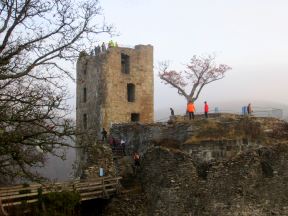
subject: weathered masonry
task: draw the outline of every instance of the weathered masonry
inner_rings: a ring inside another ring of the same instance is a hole
[[[133,48],[119,47],[108,48],[105,52],[100,52],[94,55],[81,54],[77,63],[77,82],[76,119],[77,129],[94,135],[99,138],[103,127],[107,130],[111,127],[113,123],[124,123],[136,121],[144,123],[149,123],[153,122],[153,49],[151,45],[137,45]]]

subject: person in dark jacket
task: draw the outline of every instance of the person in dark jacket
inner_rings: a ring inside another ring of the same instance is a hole
[[[247,111],[248,115],[252,115],[250,114],[254,111],[252,111],[251,103],[249,103],[247,107]]]
[[[171,107],[170,110],[171,116],[174,116],[174,111]]]
[[[102,141],[106,141],[107,139],[107,130],[106,132],[105,128],[103,128],[101,133],[102,135]]]
[[[140,165],[140,156],[138,152],[134,152],[133,158],[134,162],[134,166],[137,167],[141,166]]]
[[[102,53],[103,52],[105,52],[107,48],[106,47],[105,43],[103,42],[101,46]]]

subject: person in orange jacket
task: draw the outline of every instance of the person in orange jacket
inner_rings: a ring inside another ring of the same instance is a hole
[[[191,116],[194,120],[194,116],[195,108],[194,104],[191,100],[189,103],[188,101],[187,107],[187,111],[189,114],[189,118],[191,121]]]
[[[208,118],[209,107],[206,101],[204,103],[204,109],[205,117]]]

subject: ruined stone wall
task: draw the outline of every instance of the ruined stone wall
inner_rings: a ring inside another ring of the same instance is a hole
[[[198,172],[193,160],[187,154],[170,149],[160,147],[156,148],[151,148],[145,155],[142,161],[141,168],[142,166],[141,179],[147,199],[148,215],[169,215],[178,216],[183,215],[216,216],[221,215],[240,216],[288,215],[288,191],[287,178],[288,170],[286,165],[288,158],[288,149],[286,144],[277,145],[246,151],[234,158],[223,162],[218,162],[212,163],[206,171],[207,174],[204,179]]]
[[[240,117],[232,120],[226,118],[212,119],[208,120],[202,119],[191,121],[183,121],[179,122],[144,124],[115,124],[111,129],[111,135],[117,140],[124,139],[126,142],[126,153],[131,154],[134,150],[144,154],[150,146],[158,145],[162,145],[182,150],[192,155],[198,161],[209,161],[213,159],[223,159],[232,157],[245,150],[259,147],[264,143],[261,141],[265,136],[262,132],[261,125],[256,118],[246,120],[248,119]]]
[[[141,182],[142,190],[138,190],[131,194],[126,194],[118,196],[112,200],[106,208],[104,215],[114,216],[132,216],[136,215],[149,216],[225,216],[257,216],[288,215],[288,171],[287,167],[288,157],[288,147],[287,142],[280,144],[272,144],[268,146],[242,152],[237,156],[228,160],[215,162],[206,167],[205,176],[195,164],[194,160],[189,154],[173,149],[160,146],[150,148],[142,157],[140,172],[132,178]]]
[[[114,125],[111,132],[115,137],[120,136],[133,139],[133,144],[128,141],[127,145],[139,149],[142,156],[140,162],[140,169],[135,176],[123,175],[126,187],[131,179],[141,182],[142,190],[132,195],[119,196],[111,202],[107,208],[107,215],[120,215],[131,216],[135,215],[192,216],[248,216],[288,215],[288,192],[287,181],[288,173],[287,164],[288,158],[287,125],[276,119],[264,118],[229,117],[210,120],[188,121],[167,124],[163,123],[144,125],[136,124]],[[206,161],[203,153],[211,153],[213,160],[208,157]],[[284,133],[277,133],[284,126]],[[133,191],[133,184],[127,190]],[[220,152],[222,156],[212,156]]]
[[[114,125],[111,132],[115,137],[120,136],[128,139],[133,137],[133,143],[126,143],[141,152],[140,168],[130,180],[128,175],[123,175],[126,187],[131,179],[141,182],[142,190],[130,195],[119,196],[111,202],[107,208],[107,215],[121,215],[130,216],[134,215],[161,216],[171,215],[176,216],[216,216],[220,215],[227,216],[252,216],[288,215],[288,187],[287,183],[288,171],[287,166],[288,158],[287,125],[276,119],[240,117],[234,118],[229,117],[221,119],[189,121],[167,124],[163,123],[144,125],[136,124]],[[201,153],[228,153],[207,161],[201,158]],[[283,133],[279,135],[280,127],[285,126]],[[133,184],[127,190],[133,191]],[[189,145],[192,151],[185,149]]]
[[[103,52],[103,54],[95,56],[85,56],[78,60],[77,65],[77,78],[76,101],[76,125],[78,130],[83,131],[94,134],[94,137],[97,130],[99,136],[100,134],[101,124],[103,117],[102,108],[105,103],[105,99],[107,94],[106,86],[105,77],[102,72],[104,70],[106,63],[106,57]],[[85,113],[87,116],[87,129],[84,128],[84,124],[83,119]],[[84,88],[86,88],[86,101],[84,101]]]
[[[190,191],[198,181],[197,171],[190,156],[179,151],[169,151],[167,148],[157,147],[148,150],[141,162],[142,171],[141,174],[141,180],[147,199],[147,215],[156,216],[168,215],[179,216],[188,215],[188,213],[192,212],[193,206],[197,205],[195,197],[191,195],[188,191]]]
[[[176,124],[158,123],[146,124],[130,123],[125,124],[114,124],[110,130],[110,134],[117,140],[123,139],[126,144],[126,153],[130,154],[134,151],[138,151],[139,153],[144,154],[150,146],[156,145],[164,140],[170,140],[173,144],[178,143],[182,143],[188,138],[189,134],[189,129],[192,125],[188,123],[182,123],[175,125]]]
[[[78,149],[77,150],[76,158],[78,167],[76,171],[76,176],[82,176],[83,170],[87,165],[88,157],[87,152],[100,136],[101,128],[101,123],[103,118],[102,111],[102,107],[105,102],[106,88],[106,82],[103,82],[105,79],[102,72],[106,61],[106,57],[103,52],[101,55],[95,56],[84,55],[79,58],[77,63],[76,92],[76,116],[77,140],[76,145],[83,147]],[[86,100],[85,102],[84,95],[84,88],[86,88]],[[86,127],[84,124],[84,115],[86,115]]]
[[[230,158],[238,154],[243,151],[250,149],[256,148],[262,146],[261,143],[258,143],[254,141],[247,139],[237,139],[239,138],[231,139],[227,139],[222,139],[210,141],[208,140],[193,144],[183,145],[182,148],[184,151],[192,155],[198,160],[205,161],[209,161],[214,159],[218,160],[216,159]]]

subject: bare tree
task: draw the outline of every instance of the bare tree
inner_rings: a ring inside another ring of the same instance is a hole
[[[182,71],[168,70],[168,66],[169,66],[167,62],[161,63],[159,73],[160,80],[161,78],[165,84],[168,84],[178,90],[178,93],[186,98],[187,102],[191,101],[193,102],[197,100],[201,91],[202,91],[203,87],[207,85],[212,82],[222,79],[227,71],[231,69],[228,65],[221,64],[217,66],[214,61],[215,57],[210,55],[205,57],[199,56],[194,55],[191,59],[190,63],[186,65],[186,70]],[[190,88],[191,88],[190,92],[186,93],[186,88]]]
[[[0,0],[0,176],[10,179],[16,178],[38,178],[37,173],[32,172],[30,168],[44,165],[46,153],[57,154],[56,150],[62,146],[69,146],[68,140],[75,134],[75,124],[69,117],[69,107],[65,104],[68,96],[65,81],[69,78],[73,78],[72,73],[67,69],[78,56],[80,50],[86,50],[95,42],[99,33],[111,33],[111,26],[107,26],[102,20],[101,9],[97,0]]]

